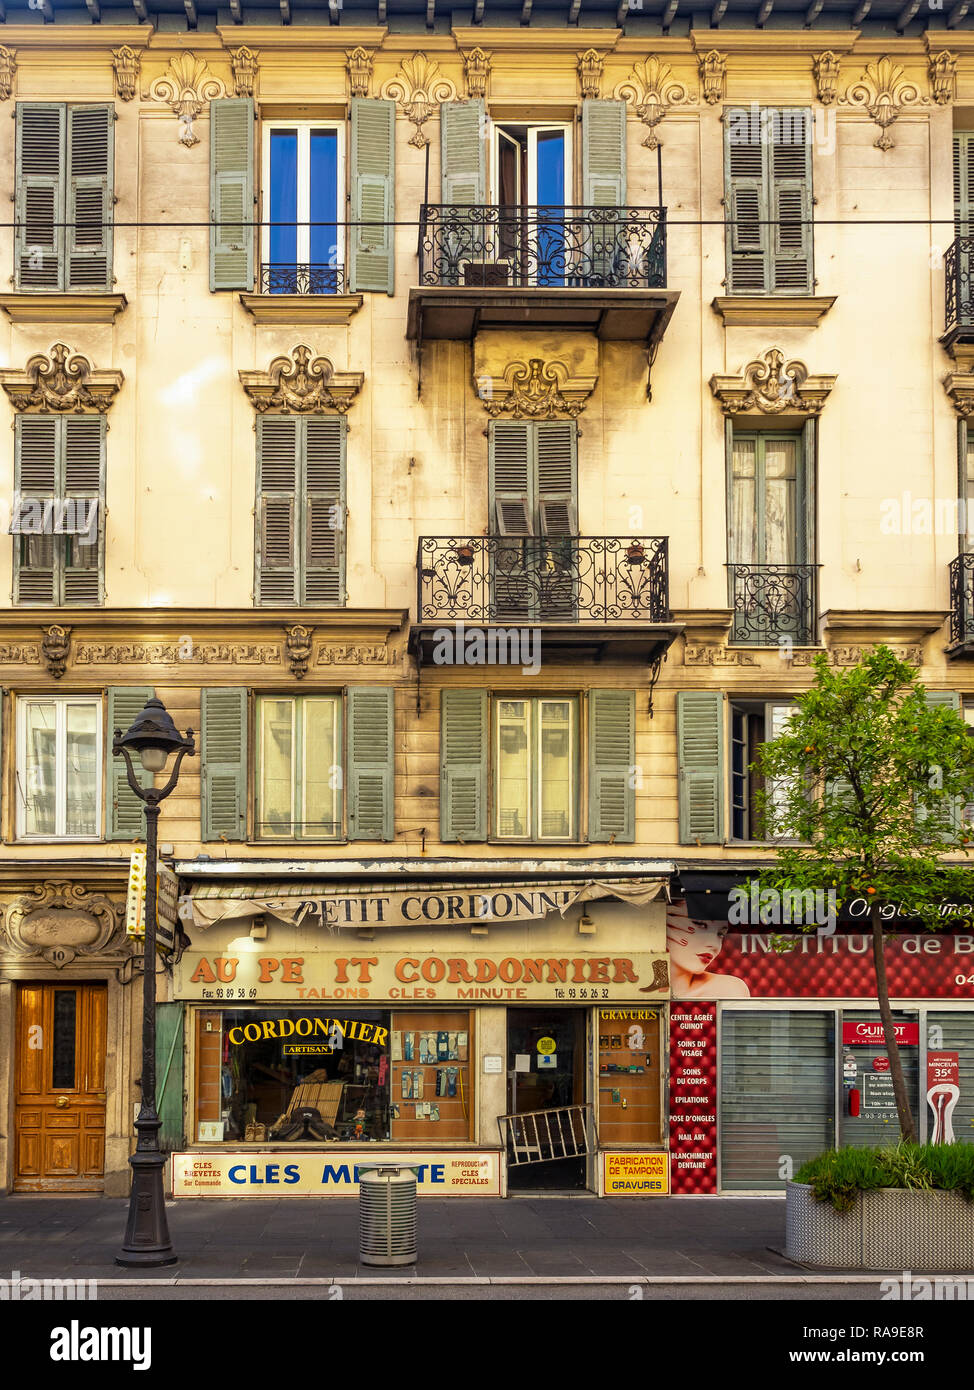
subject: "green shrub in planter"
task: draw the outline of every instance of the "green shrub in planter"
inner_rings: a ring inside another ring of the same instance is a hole
[[[809,1185],[817,1202],[830,1202],[836,1211],[845,1212],[851,1209],[858,1193],[880,1188],[943,1190],[959,1191],[968,1201],[974,1202],[974,1144],[959,1141],[948,1145],[918,1144],[904,1141],[890,1148],[846,1148],[826,1151],[805,1163],[795,1176],[794,1181]]]

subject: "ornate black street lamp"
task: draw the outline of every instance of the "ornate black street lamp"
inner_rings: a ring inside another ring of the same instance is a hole
[[[196,754],[192,729],[182,738],[160,700],[151,697],[126,733],[114,730],[113,755],[124,757],[129,786],[144,804],[146,823],[146,871],[141,1090],[141,1107],[135,1123],[137,1146],[130,1159],[133,1175],[125,1240],[115,1263],[127,1266],[154,1266],[174,1264],[178,1258],[171,1245],[166,1216],[162,1171],[166,1160],[159,1146],[160,1121],[156,1111],[155,1062],[156,1034],[155,988],[157,912],[157,826],[161,801],[175,789],[183,757]],[[177,754],[171,777],[162,789],[141,786],[134,772],[131,752],[138,753],[143,770],[154,773],[163,771],[171,754]]]

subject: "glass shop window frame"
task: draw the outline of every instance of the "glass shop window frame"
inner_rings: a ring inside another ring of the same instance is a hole
[[[577,693],[561,695],[553,693],[527,696],[512,692],[492,692],[489,702],[490,736],[490,841],[508,843],[551,843],[572,844],[581,843],[582,801],[582,742],[581,738],[582,704]],[[524,703],[529,707],[529,764],[528,769],[529,803],[526,835],[506,835],[500,830],[501,797],[500,748],[501,726],[500,704],[505,701]],[[569,708],[569,806],[571,823],[568,835],[545,835],[541,833],[542,783],[541,735],[543,725],[538,711],[543,704],[567,704]]]
[[[24,695],[15,698],[15,742],[16,754],[15,777],[15,838],[18,842],[35,843],[73,842],[95,843],[103,840],[102,825],[104,793],[103,746],[103,698],[99,695]],[[95,773],[94,816],[95,831],[90,834],[72,834],[65,828],[67,823],[67,711],[69,704],[93,707],[95,711],[94,769]],[[53,705],[55,709],[54,793],[55,803],[55,831],[49,834],[33,833],[27,830],[28,709],[35,705]]]

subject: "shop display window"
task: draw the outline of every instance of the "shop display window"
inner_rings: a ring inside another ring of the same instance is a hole
[[[600,1141],[604,1144],[657,1144],[662,1142],[661,1107],[661,1025],[659,1009],[601,1009],[595,1017],[598,1029],[599,1089],[598,1124]]]

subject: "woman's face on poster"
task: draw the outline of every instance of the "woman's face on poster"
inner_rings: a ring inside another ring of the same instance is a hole
[[[709,970],[722,949],[723,939],[727,929],[725,924],[690,919],[684,911],[668,911],[667,918],[667,946],[671,960],[676,967],[692,975],[699,974]]]

